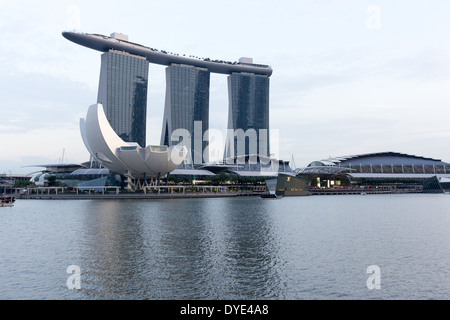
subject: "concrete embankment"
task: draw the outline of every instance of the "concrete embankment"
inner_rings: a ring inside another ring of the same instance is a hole
[[[378,194],[392,194],[415,193],[422,193],[422,189],[364,189],[350,189],[346,190],[338,189],[335,190],[331,189],[310,189],[310,195],[343,195]]]
[[[30,199],[53,200],[83,200],[106,199],[143,199],[174,199],[197,198],[217,198],[251,196],[259,196],[268,193],[261,190],[219,191],[219,189],[215,190],[209,187],[199,191],[178,192],[173,189],[168,191],[148,192],[119,192],[117,189],[116,192],[106,191],[98,192],[91,191],[87,192],[59,192],[55,190],[46,189],[20,195],[16,195],[16,199]],[[412,193],[422,193],[422,188],[388,189],[390,188],[340,189],[335,189],[310,189],[308,195],[349,195],[372,194],[389,194]]]
[[[227,197],[250,196],[256,195],[257,194],[245,193],[203,193],[198,193],[162,193],[158,194],[148,193],[147,194],[141,193],[133,193],[103,194],[99,193],[83,194],[35,194],[23,195],[16,197],[19,199],[49,200],[94,200],[111,199],[115,200],[122,199],[131,199],[140,200],[151,199],[174,199],[197,198],[218,198]]]

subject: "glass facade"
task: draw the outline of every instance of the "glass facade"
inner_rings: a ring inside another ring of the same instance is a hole
[[[166,68],[166,98],[161,140],[162,145],[172,146],[174,144],[178,144],[178,141],[171,141],[172,133],[178,129],[185,129],[190,134],[190,141],[185,145],[191,149],[191,159],[194,164],[200,164],[208,162],[208,157],[203,155],[203,153],[208,144],[208,139],[203,139],[205,132],[209,127],[209,101],[210,73],[207,69],[184,65],[173,64]]]
[[[97,102],[102,104],[107,118],[115,132],[126,142],[136,142],[142,147],[146,147],[146,120],[148,77],[148,61],[144,58],[126,53],[111,50],[102,55],[101,60],[101,65],[99,89]]]
[[[297,177],[281,174],[278,177],[276,189],[276,196],[305,196],[309,194],[310,181],[304,177]]]
[[[265,156],[270,156],[269,143],[269,77],[267,76],[245,73],[233,73],[228,78],[229,104],[228,134],[225,152],[225,158],[233,158],[237,156],[252,154],[256,153]],[[246,136],[245,141],[245,148],[239,147],[237,133],[240,128]],[[250,139],[257,139],[251,143]],[[230,137],[231,133],[235,137]]]

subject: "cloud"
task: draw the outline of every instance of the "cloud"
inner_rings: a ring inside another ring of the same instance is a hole
[[[381,67],[380,73],[384,72],[402,81],[431,82],[446,80],[450,79],[450,60],[448,57],[448,50],[446,50],[435,48],[423,48],[411,52],[398,54],[387,61]]]
[[[442,145],[447,136],[450,94],[448,88],[450,70],[449,47],[446,34],[449,24],[447,14],[449,6],[446,2],[427,4],[416,1],[379,1],[375,3],[381,10],[380,30],[369,30],[367,26],[369,1],[343,1],[321,0],[287,1],[280,4],[272,1],[234,1],[212,5],[210,1],[141,3],[132,1],[125,9],[116,1],[109,5],[84,1],[75,2],[79,11],[68,10],[74,3],[63,1],[3,1],[0,5],[0,27],[2,36],[0,62],[0,94],[2,98],[0,124],[0,138],[17,144],[0,158],[27,162],[26,156],[48,155],[55,160],[64,146],[69,154],[80,154],[80,162],[86,154],[78,130],[78,118],[85,116],[86,108],[96,100],[101,53],[73,44],[60,35],[73,22],[79,23],[81,31],[108,34],[115,31],[127,33],[132,41],[174,52],[231,60],[250,55],[258,63],[272,65],[270,112],[271,128],[280,128],[281,152],[288,160],[293,152],[298,164],[329,156],[388,149],[395,151],[420,153],[418,142],[433,157],[433,146],[441,152],[437,157],[450,157],[450,153]],[[149,75],[148,126],[153,143],[159,143],[165,92],[164,67],[151,65]],[[211,77],[210,124],[220,130],[225,129],[228,115],[226,75]],[[97,19],[99,10],[110,19]],[[139,12],[133,9],[139,4]]]
[[[67,79],[44,74],[32,73],[16,73],[11,75],[5,74],[0,75],[0,95],[2,98],[2,116],[0,119],[1,131],[5,132],[7,126],[10,132],[26,132],[39,128],[51,128],[64,127],[73,122],[91,104],[96,101],[96,93],[89,89],[85,84]]]
[[[2,143],[2,151],[0,155],[0,168],[7,168],[15,173],[25,173],[30,170],[21,167],[35,163],[29,159],[42,160],[46,162],[57,162],[64,147],[74,162],[81,162],[89,159],[88,154],[82,142],[78,126],[79,118],[84,116],[88,106],[96,101],[96,92],[92,90],[84,83],[53,75],[38,73],[26,73],[18,71],[14,73],[1,73],[0,78],[0,94],[2,101],[0,124],[0,139]]]

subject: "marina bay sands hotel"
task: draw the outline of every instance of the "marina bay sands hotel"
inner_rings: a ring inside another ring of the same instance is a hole
[[[142,148],[146,148],[146,124],[149,63],[166,65],[166,94],[161,139],[161,145],[171,146],[177,143],[170,140],[175,129],[186,129],[190,134],[191,158],[197,162],[208,163],[207,155],[203,152],[208,144],[208,139],[203,137],[209,127],[210,72],[228,75],[228,94],[229,100],[228,123],[228,132],[241,129],[245,132],[250,129],[256,131],[257,151],[245,144],[245,150],[237,148],[235,137],[227,137],[228,143],[225,148],[224,159],[256,153],[265,156],[270,156],[269,141],[269,79],[273,70],[267,65],[254,64],[252,58],[242,58],[237,62],[230,62],[219,60],[204,59],[183,55],[179,55],[133,43],[128,41],[128,36],[116,32],[109,36],[70,32],[62,32],[65,38],[80,45],[103,52],[101,56],[101,64],[97,103],[102,104],[109,123],[119,137],[128,142],[137,142]],[[201,130],[201,135],[194,135],[196,130]]]

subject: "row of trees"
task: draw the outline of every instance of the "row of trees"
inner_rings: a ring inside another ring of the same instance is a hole
[[[242,177],[232,174],[222,172],[212,177],[206,177],[201,179],[205,184],[218,186],[216,185],[257,185],[264,184],[266,179],[265,177]],[[175,184],[192,184],[196,180],[200,180],[193,177],[175,177],[169,175],[169,182]],[[57,180],[57,176],[48,176],[46,179],[46,186],[51,187],[61,187],[65,185]],[[19,188],[36,187],[35,183],[29,180],[25,181],[16,181],[13,188]]]
[[[15,181],[13,188],[21,188],[34,187],[36,186],[34,182],[29,180],[18,180],[20,181]],[[52,187],[58,187],[65,186],[59,180],[58,182],[56,176],[48,176],[46,182],[47,180],[47,186]]]
[[[14,186],[13,184],[12,188],[19,188],[34,187],[35,185],[35,183],[31,181],[27,180],[25,181],[15,181]]]
[[[224,172],[220,172],[220,173],[212,177],[207,177],[200,179],[206,183],[204,184],[213,185],[227,185],[231,184],[236,185],[255,185],[264,184],[266,179],[265,177],[242,177],[232,174],[228,174]],[[169,182],[176,184],[192,184],[194,180],[199,180],[192,177],[179,177],[169,176]]]

